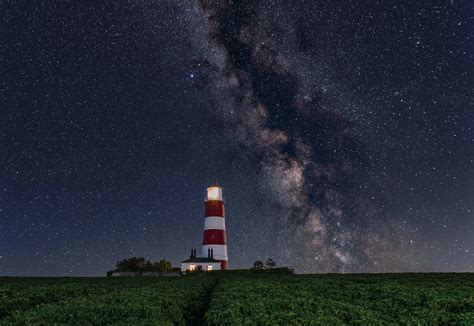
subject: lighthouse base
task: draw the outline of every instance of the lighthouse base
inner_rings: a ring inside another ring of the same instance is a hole
[[[228,261],[226,260],[224,261],[223,259],[221,262],[221,270],[227,270],[228,268]]]

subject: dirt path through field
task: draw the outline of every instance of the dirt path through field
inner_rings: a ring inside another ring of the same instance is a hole
[[[192,325],[196,326],[201,325],[207,325],[205,318],[206,312],[208,311],[211,297],[219,282],[220,278],[221,277],[217,276],[215,281],[213,284],[199,302],[194,305],[189,307],[185,314],[185,318],[187,322],[187,325]]]

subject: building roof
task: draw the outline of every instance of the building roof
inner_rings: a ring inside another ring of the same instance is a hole
[[[182,261],[182,263],[209,263],[220,262],[220,261],[213,258],[207,257],[193,257],[186,260]]]

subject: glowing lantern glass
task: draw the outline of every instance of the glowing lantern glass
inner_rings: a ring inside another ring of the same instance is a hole
[[[207,200],[222,200],[222,188],[218,187],[209,187],[207,190]]]

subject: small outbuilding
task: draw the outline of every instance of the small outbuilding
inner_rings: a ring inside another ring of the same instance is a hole
[[[190,258],[181,262],[181,271],[184,272],[197,270],[210,271],[217,270],[221,270],[221,261],[214,259],[213,254],[213,248],[208,249],[208,257],[196,257],[196,249],[192,248]]]

